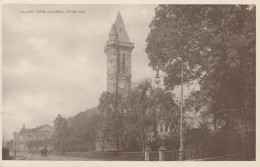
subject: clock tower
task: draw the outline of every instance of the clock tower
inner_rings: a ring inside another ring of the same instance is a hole
[[[125,28],[123,20],[121,16],[120,12],[118,12],[115,23],[112,25],[109,36],[109,39],[106,44],[105,48],[105,52],[107,56],[107,91],[111,93],[117,93],[123,95],[121,96],[126,96],[128,91],[130,91],[131,87],[131,54],[133,47],[134,49],[134,44],[130,42],[128,35]]]

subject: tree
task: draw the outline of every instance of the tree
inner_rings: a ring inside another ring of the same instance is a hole
[[[151,86],[150,82],[146,80],[147,81],[142,81],[134,85],[125,102],[126,102],[126,109],[127,117],[126,115],[127,123],[127,135],[133,135],[135,136],[130,138],[134,139],[135,137],[136,142],[140,144],[139,147],[140,150],[143,150],[145,146],[146,138],[149,128],[151,124],[154,120],[148,119],[147,115],[147,111],[149,107],[148,95],[147,92],[149,92],[151,88]]]
[[[102,148],[105,144],[105,141],[109,139],[116,143],[116,147],[126,151],[136,151],[143,150],[146,145],[153,145],[153,149],[156,150],[160,143],[158,136],[157,128],[157,124],[159,120],[164,119],[169,125],[176,126],[176,113],[178,107],[173,101],[170,93],[165,90],[158,88],[153,87],[150,81],[145,80],[135,84],[134,85],[131,90],[126,97],[122,97],[118,95],[106,92],[103,93],[100,98],[99,110],[101,114],[100,120],[102,120],[99,128],[99,132],[98,141]],[[153,138],[148,140],[148,137],[152,134]],[[153,142],[149,141],[152,140]]]
[[[67,120],[60,115],[58,115],[54,121],[54,130],[53,134],[52,139],[54,143],[54,147],[58,152],[65,153],[66,149],[66,139],[68,136],[68,131]]]
[[[161,120],[165,120],[165,122],[171,126],[177,126],[176,123],[178,107],[173,101],[172,97],[170,93],[163,89],[153,87],[149,80],[143,80],[138,83],[134,84],[133,88],[126,99],[126,121],[127,119],[126,128],[127,136],[134,135],[135,140],[140,143],[139,148],[144,149],[145,145],[150,145],[155,150],[160,146],[161,142],[159,141],[157,129],[158,121]],[[148,136],[151,136],[151,132],[153,137],[152,139],[148,139]]]
[[[99,134],[101,141],[102,148],[103,150],[103,146],[106,139],[112,140],[112,142],[116,143],[117,151],[119,151],[121,146],[123,147],[124,145],[123,139],[124,137],[124,110],[125,112],[124,105],[121,95],[117,94],[113,94],[108,92],[104,92],[101,96],[100,98],[100,102],[98,107],[101,114],[102,125],[100,127],[100,134]]]
[[[13,151],[13,144],[14,144],[13,140],[8,140],[5,146],[5,147],[11,151],[12,149]]]
[[[99,123],[98,130],[96,135],[96,139],[98,143],[101,147],[101,149],[103,152],[106,144],[106,142],[109,138],[110,137],[108,129],[109,129],[106,117],[104,115],[100,115],[99,120],[98,119]]]
[[[212,122],[215,128],[226,127],[233,127],[239,131],[243,153],[252,156],[250,158],[255,157],[254,149],[255,131],[255,87],[256,57],[255,46],[256,42],[255,27],[255,7],[246,5],[205,5],[201,6],[197,5],[159,5],[155,10],[155,16],[150,25],[150,33],[147,39],[147,46],[146,51],[150,61],[149,65],[155,68],[157,67],[166,74],[164,80],[165,87],[173,87],[180,84],[181,80],[181,68],[184,67],[184,83],[187,84],[195,80],[199,81],[200,90],[193,93],[189,100],[192,102],[192,109],[198,111],[205,111],[213,118]],[[245,140],[250,136],[252,145]]]
[[[96,138],[99,125],[100,122],[102,122],[99,115],[96,110],[98,109],[94,108],[85,111],[78,114],[72,118],[68,119],[68,132],[66,142],[67,147],[68,151],[88,151],[95,150]]]
[[[215,146],[212,141],[214,140],[209,129],[201,128],[192,128],[194,129],[187,130],[187,131],[185,134],[184,145],[186,149],[189,149],[195,152],[197,155],[202,154],[206,155],[207,156],[203,156],[207,158],[211,156],[211,157],[216,155],[211,154],[216,150],[211,149],[213,145]],[[221,155],[225,155],[227,154],[223,154]],[[217,145],[218,147],[220,146],[218,145]]]
[[[94,106],[94,108],[89,109],[79,113],[73,117],[71,117],[67,119],[67,135],[65,143],[66,143],[66,150],[69,151],[73,152],[84,151],[91,151],[95,150],[96,144],[96,138],[99,125],[100,121],[101,123],[102,121],[98,112],[98,108]]]

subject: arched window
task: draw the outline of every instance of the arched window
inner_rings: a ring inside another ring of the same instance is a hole
[[[121,65],[120,60],[121,62],[121,56],[122,55],[118,54],[117,59],[117,72],[120,73]]]
[[[122,73],[125,73],[125,54],[123,54],[122,57]]]

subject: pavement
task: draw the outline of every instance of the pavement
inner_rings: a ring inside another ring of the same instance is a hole
[[[49,155],[46,157],[41,157],[41,155],[40,154],[36,154],[28,153],[22,152],[24,153],[17,153],[15,158],[13,159],[16,160],[37,160],[54,161],[96,161],[101,159],[93,159],[85,158],[71,157],[67,156],[53,155]]]

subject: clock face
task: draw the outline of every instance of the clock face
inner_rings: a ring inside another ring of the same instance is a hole
[[[120,84],[119,82],[119,87],[122,88],[126,87],[125,86],[125,83],[121,82]]]

